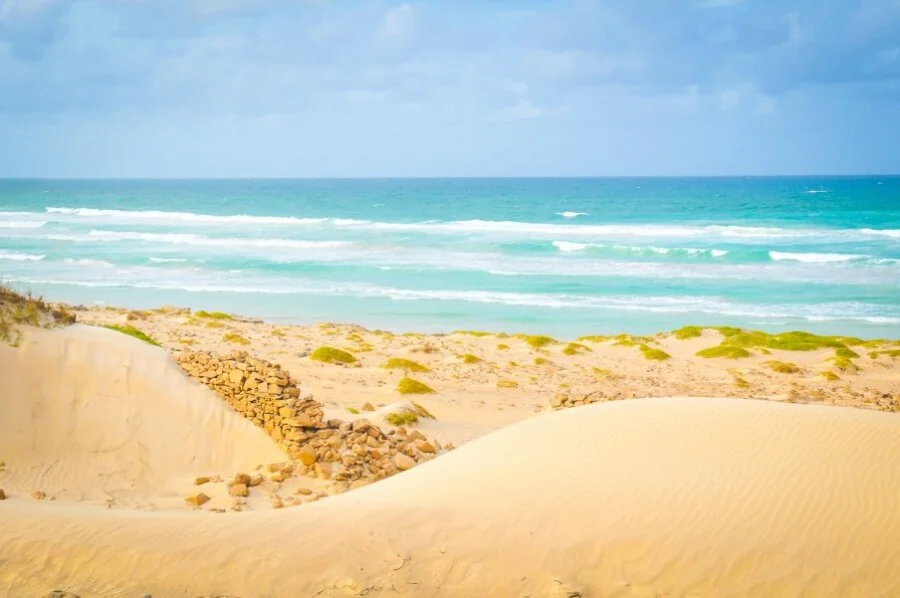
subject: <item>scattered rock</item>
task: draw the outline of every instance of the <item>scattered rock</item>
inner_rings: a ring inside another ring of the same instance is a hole
[[[371,403],[367,402],[361,408],[362,411],[375,411],[375,408]]]
[[[424,453],[428,453],[432,454],[436,453],[436,449],[434,445],[427,441],[416,441],[415,445],[417,449]]]
[[[200,476],[196,478],[195,479],[194,484],[200,486],[198,485],[203,485],[208,483],[212,481],[211,477],[204,476]]]
[[[301,488],[296,489],[295,494],[302,495],[309,495],[313,494],[313,491],[307,488],[305,488],[301,487]]]
[[[45,500],[47,497],[46,492],[39,490],[31,492],[31,497],[35,500]]]
[[[251,476],[247,484],[250,487],[254,487],[258,486],[263,483],[265,478],[261,473],[257,473]]]
[[[229,489],[229,495],[233,497],[247,497],[249,494],[248,486],[242,483],[240,484],[233,484]]]
[[[393,462],[397,469],[401,471],[407,470],[417,465],[414,459],[402,453],[399,453],[393,457]]]
[[[55,590],[44,596],[44,598],[79,598],[81,597],[71,592]]]
[[[210,500],[210,497],[205,494],[203,492],[194,494],[188,496],[184,499],[187,504],[197,507],[201,506]]]
[[[6,495],[3,489],[1,487],[0,490],[0,501],[1,501],[6,499]]]
[[[232,485],[246,485],[244,486],[250,485],[251,479],[251,475],[244,473],[239,473],[235,475]]]

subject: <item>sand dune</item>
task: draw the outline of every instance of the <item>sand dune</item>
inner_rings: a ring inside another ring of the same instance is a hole
[[[888,596],[900,594],[900,516],[896,492],[900,484],[900,420],[895,415],[858,410],[729,399],[678,398],[606,403],[541,415],[478,439],[447,455],[366,488],[289,510],[224,514],[101,508],[64,500],[37,502],[14,494],[0,505],[0,592],[12,596],[33,596],[63,588],[87,596],[286,596],[399,595],[422,596]],[[4,385],[2,450],[7,461],[26,459],[35,467],[56,463],[43,478],[90,495],[110,480],[142,487],[200,466],[229,466],[268,457],[267,440],[219,408],[209,396],[187,383],[156,351],[97,331],[35,332],[21,353],[2,348],[3,372],[41,368],[42,374]],[[90,418],[77,418],[79,400],[91,407],[103,396]]]
[[[58,330],[29,329],[19,349],[0,344],[0,371],[5,372],[0,394],[0,458],[9,464],[0,481],[7,493],[25,493],[40,490],[58,499],[95,500],[105,499],[146,504],[150,499],[172,494],[180,503],[185,479],[198,473],[232,471],[286,458],[261,431],[229,409],[213,392],[188,380],[164,350],[140,342],[114,331],[84,326],[75,326]]]

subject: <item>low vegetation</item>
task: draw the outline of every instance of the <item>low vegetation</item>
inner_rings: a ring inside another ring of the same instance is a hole
[[[891,350],[873,351],[868,354],[871,359],[877,359],[882,355],[890,357],[893,359],[900,358],[900,349],[895,349]]]
[[[568,355],[577,355],[583,353],[592,352],[592,349],[583,344],[572,342],[567,345],[563,350],[563,354]]]
[[[518,388],[518,383],[513,380],[500,380],[496,383],[496,387],[500,389],[511,389]]]
[[[749,388],[750,386],[749,382],[743,377],[739,371],[733,370],[729,370],[729,373],[732,375],[735,385],[740,388]]]
[[[826,370],[819,373],[824,378],[829,381],[835,381],[840,380],[839,376],[830,370]]]
[[[398,384],[396,390],[401,394],[434,394],[436,391],[426,384],[412,378],[404,377]]]
[[[468,364],[473,364],[481,362],[482,360],[481,358],[473,354],[467,353],[461,356],[463,363]]]
[[[685,326],[672,332],[673,336],[680,340],[685,340],[702,336],[703,328],[696,326]]]
[[[310,360],[326,363],[350,364],[358,361],[352,354],[343,350],[327,346],[322,346],[315,350],[310,356]]]
[[[417,372],[422,373],[431,372],[430,368],[415,361],[403,358],[390,358],[382,367],[385,369],[401,369],[410,372]]]
[[[203,310],[200,310],[194,313],[194,317],[200,318],[218,320],[234,320],[233,316],[227,313],[219,311],[208,312]]]
[[[383,418],[388,423],[395,426],[402,426],[411,425],[417,423],[419,419],[417,413],[406,410],[390,413]]]
[[[733,345],[723,344],[716,346],[707,348],[697,352],[696,355],[705,358],[716,358],[737,359],[750,357],[751,353],[741,346]]]
[[[506,344],[502,343],[501,343],[497,345],[497,349],[500,350],[509,350],[510,348],[510,346]]]
[[[544,365],[552,363],[547,359],[542,357],[538,357],[534,359],[534,364],[537,365]]]
[[[576,339],[581,342],[591,342],[597,344],[601,343],[606,342],[614,338],[610,336],[598,335],[589,335],[587,336],[583,336]]]
[[[796,364],[788,362],[784,362],[773,360],[764,362],[774,372],[786,374],[794,374],[800,372],[800,369]]]
[[[485,331],[469,330],[456,330],[451,334],[465,335],[469,336],[478,337],[494,336],[494,333]]]
[[[349,413],[354,414],[358,414],[361,412],[357,409],[352,407],[348,407],[347,410]]]
[[[75,316],[64,307],[56,307],[47,303],[40,297],[34,296],[30,293],[19,292],[10,286],[0,284],[0,340],[16,345],[22,338],[17,326],[22,325],[38,326],[48,328],[75,323]]]
[[[423,418],[435,420],[437,418],[423,406],[419,403],[413,402],[412,404],[415,411],[418,416]]]
[[[533,348],[541,348],[552,344],[556,344],[559,342],[550,336],[517,334],[513,337],[526,341],[524,342]]]
[[[592,372],[606,379],[617,379],[619,376],[607,369],[602,368],[598,367],[593,367]]]
[[[102,326],[105,328],[117,331],[137,339],[154,346],[161,346],[160,343],[139,329],[129,324],[122,325],[112,324]]]
[[[278,329],[274,329],[271,331],[271,335],[277,337],[282,337],[282,338],[286,336],[284,332]]]
[[[650,347],[645,344],[640,345],[640,350],[645,359],[653,361],[664,361],[670,359],[671,355],[660,349]]]
[[[232,344],[247,345],[251,342],[246,338],[239,334],[234,333],[230,333],[223,336],[223,340]]]

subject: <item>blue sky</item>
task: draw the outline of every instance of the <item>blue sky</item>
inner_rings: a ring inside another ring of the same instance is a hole
[[[351,176],[692,175],[808,173],[900,173],[900,0],[641,0],[368,2],[307,0],[0,0],[0,176],[94,177]]]

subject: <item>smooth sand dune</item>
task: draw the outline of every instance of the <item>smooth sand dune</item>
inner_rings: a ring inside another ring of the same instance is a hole
[[[107,509],[67,501],[37,502],[16,495],[0,504],[0,594],[36,597],[53,589],[66,589],[84,596],[322,596],[367,595],[462,596],[900,596],[900,417],[879,412],[742,400],[678,398],[606,403],[541,415],[476,440],[440,458],[363,489],[292,509],[224,514]],[[87,339],[79,342],[62,331],[44,339],[48,346],[27,346],[19,358],[3,349],[3,372],[41,366],[46,373],[3,388],[3,451],[86,473],[131,435],[147,445],[129,455],[135,475],[146,482],[163,474],[156,467],[193,467],[198,461],[237,460],[239,451],[263,453],[262,440],[207,403],[207,394],[185,390],[184,381],[157,359],[139,360],[137,353],[101,356],[101,347],[123,347],[100,333],[71,332]],[[109,390],[103,409],[96,409],[100,431],[79,434],[77,447],[63,436],[68,424],[90,431],[93,424],[65,414],[64,406],[90,395],[89,388]],[[154,395],[166,417],[149,408],[147,393],[162,388],[179,391]],[[143,425],[135,430],[136,407],[128,403],[141,405]],[[154,442],[161,435],[177,446]]]
[[[262,431],[232,411],[211,391],[187,379],[165,351],[113,331],[85,326],[75,326],[58,330],[29,329],[19,349],[0,344],[0,371],[4,372],[0,393],[0,458],[8,463],[8,470],[0,478],[0,483],[7,493],[25,493],[40,490],[58,499],[140,501],[164,495],[170,485],[172,493],[185,491],[184,479],[197,473],[228,472],[286,458]]]

